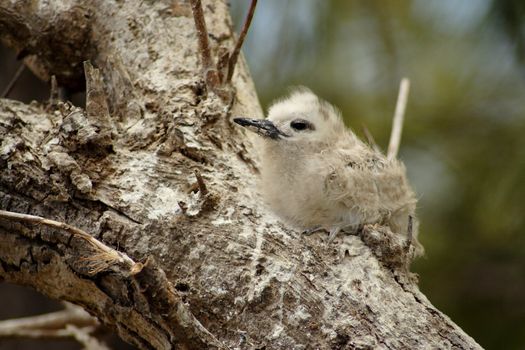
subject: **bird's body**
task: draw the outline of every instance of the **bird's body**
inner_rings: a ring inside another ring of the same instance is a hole
[[[325,229],[331,232],[331,240],[341,230],[354,233],[365,224],[377,224],[389,226],[393,232],[406,235],[409,228],[409,217],[415,218],[416,197],[406,180],[405,167],[397,160],[389,160],[382,154],[361,141],[345,126],[337,110],[308,90],[303,89],[293,93],[287,98],[274,104],[269,111],[268,119],[264,120],[264,127],[257,126],[255,131],[264,136],[261,144],[262,156],[262,193],[268,203],[276,213],[302,229],[309,230],[319,228]],[[417,247],[417,225],[411,229]]]

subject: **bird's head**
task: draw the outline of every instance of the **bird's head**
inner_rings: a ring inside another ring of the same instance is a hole
[[[320,99],[308,89],[301,88],[294,91],[286,97],[276,102],[270,107],[267,119],[257,119],[235,118],[234,122],[251,130],[262,136],[267,142],[294,143],[301,145],[307,143],[329,143],[335,140],[344,133],[346,129],[340,115],[339,111],[327,102]]]

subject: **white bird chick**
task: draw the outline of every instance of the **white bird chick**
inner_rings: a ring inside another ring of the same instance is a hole
[[[385,155],[373,149],[363,142],[350,130],[345,127],[339,111],[330,104],[320,99],[308,89],[302,88],[270,106],[267,119],[256,119],[234,118],[236,123],[246,127],[262,136],[262,160],[261,171],[263,196],[276,213],[310,233],[322,229],[329,231],[329,243],[341,230],[354,233],[367,224],[387,225],[394,233],[408,235],[410,217],[415,218],[416,196],[407,182],[405,168],[399,160],[387,160]],[[417,225],[416,220],[411,233],[417,250],[422,251],[422,247],[417,241]]]

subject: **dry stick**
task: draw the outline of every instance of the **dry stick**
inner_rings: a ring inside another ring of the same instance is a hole
[[[69,323],[78,327],[97,326],[99,325],[98,321],[81,308],[77,307],[74,309],[67,309],[40,315],[26,317],[13,319],[9,319],[0,321],[0,337],[7,337],[12,335],[19,331],[55,330],[62,329]]]
[[[49,100],[50,104],[56,104],[59,100],[59,92],[57,80],[55,75],[53,75],[52,74],[51,79],[50,97]]]
[[[405,246],[405,249],[407,252],[412,244],[413,238],[413,216],[409,214],[408,219],[407,234],[407,238]]]
[[[85,345],[85,348],[93,349],[108,349],[107,347],[90,334],[100,326],[99,322],[80,307],[69,304],[67,304],[66,309],[60,311],[39,315],[13,319],[9,319],[0,321],[0,338],[14,338],[18,337],[29,338],[74,338],[79,342]]]
[[[202,7],[201,0],[191,0],[191,5],[199,42],[199,48],[204,67],[208,68],[212,66],[211,54],[209,46],[208,35]]]
[[[252,0],[244,23],[233,51],[230,56],[228,63],[228,72],[226,82],[228,83],[231,81],[239,54],[245,38],[247,34],[249,28],[256,8],[257,0]]]
[[[196,176],[198,188],[201,196],[205,196],[208,192],[207,188],[201,174],[200,173],[196,168],[194,171],[195,176]]]
[[[2,93],[1,97],[3,98],[7,98],[13,88],[18,80],[20,76],[24,70],[25,66],[26,65],[22,62],[12,78],[9,83],[6,87]]]
[[[41,339],[66,338],[74,337],[73,336],[70,331],[65,329],[20,329],[15,329],[9,330],[9,333],[4,334],[0,335],[1,338],[18,338]]]
[[[400,144],[401,137],[403,124],[404,115],[408,98],[410,83],[409,79],[403,78],[400,84],[400,88],[394,115],[393,122],[387,155],[388,159],[391,160],[395,159],[397,156]]]
[[[191,6],[198,38],[199,48],[200,53],[207,83],[213,87],[218,86],[220,82],[218,76],[218,74],[213,65],[209,43],[208,37],[208,33],[204,17],[201,0],[191,0]]]
[[[94,336],[90,334],[96,331],[97,327],[85,327],[81,328],[71,325],[67,325],[61,329],[48,329],[44,328],[40,329],[16,329],[10,330],[10,333],[1,336],[5,338],[19,338],[42,339],[58,339],[73,338],[83,345],[84,345],[83,349],[92,350],[110,350],[110,348],[100,341]]]
[[[369,130],[366,126],[367,125],[362,124],[362,128],[365,136],[367,139],[368,144],[377,152],[380,152],[380,150],[373,136]]]
[[[221,83],[225,81],[225,75],[229,74],[227,73],[229,62],[229,52],[227,48],[221,46],[220,48],[219,46],[218,54],[217,69]]]
[[[132,271],[136,269],[138,264],[134,262],[131,258],[107,246],[84,231],[68,224],[36,216],[0,210],[0,218],[25,222],[47,226],[63,230],[72,234],[73,235],[83,239],[96,249],[101,251],[99,257],[106,256],[105,262],[109,265],[116,262],[125,263]]]
[[[79,328],[73,325],[66,325],[65,330],[66,331],[70,332],[71,336],[78,342],[83,345],[83,349],[88,350],[111,350],[104,342],[98,339],[94,336],[90,334],[94,332],[97,328],[89,327]]]

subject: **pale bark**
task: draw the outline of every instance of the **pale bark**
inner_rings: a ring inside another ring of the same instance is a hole
[[[243,131],[231,124],[232,115],[263,116],[248,70],[242,59],[232,80],[234,103],[217,97],[204,83],[191,7],[187,2],[163,1],[64,0],[27,2],[9,1],[0,4],[0,36],[7,44],[29,55],[25,59],[29,67],[44,79],[56,74],[59,84],[77,89],[85,67],[88,102],[85,110],[61,104],[43,105],[0,99],[0,209],[41,216],[77,227],[143,265],[139,271],[131,272],[129,266],[118,262],[93,271],[88,263],[95,257],[93,247],[69,232],[50,227],[0,219],[0,276],[8,282],[29,285],[48,296],[78,304],[117,332],[124,339],[142,348],[338,349],[343,348],[449,348],[476,349],[480,346],[437,309],[420,293],[412,276],[391,261],[396,249],[378,249],[383,238],[381,229],[364,237],[346,236],[327,246],[322,235],[304,236],[267,210],[257,193],[257,151]],[[204,9],[213,55],[233,47],[231,22],[225,1],[206,1]],[[195,170],[202,175],[203,184],[198,185]],[[94,67],[81,64],[88,58]]]

